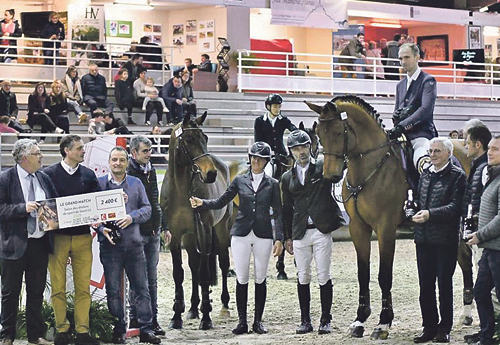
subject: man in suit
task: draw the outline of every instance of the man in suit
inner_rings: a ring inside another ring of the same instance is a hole
[[[399,50],[399,59],[404,70],[408,74],[397,84],[396,97],[395,112],[393,116],[394,128],[387,133],[391,139],[396,139],[404,133],[411,142],[414,150],[413,163],[420,173],[430,165],[427,153],[429,146],[429,140],[438,135],[433,120],[433,115],[434,107],[437,95],[436,82],[435,78],[420,69],[418,62],[420,55],[418,47],[412,43],[404,43]]]
[[[20,139],[15,144],[12,152],[16,165],[0,174],[0,230],[1,286],[2,299],[1,310],[1,321],[2,329],[0,335],[2,345],[12,345],[16,335],[16,325],[20,294],[24,273],[26,285],[26,312],[27,334],[29,344],[47,345],[51,343],[43,338],[45,328],[45,324],[41,313],[47,273],[48,257],[50,251],[49,236],[39,229],[35,213],[40,205],[36,200],[43,200],[57,197],[57,192],[49,177],[39,170],[42,164],[42,154],[35,140],[27,139]]]

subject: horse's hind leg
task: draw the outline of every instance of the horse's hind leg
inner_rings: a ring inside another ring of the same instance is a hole
[[[357,254],[358,277],[359,291],[359,303],[357,311],[357,316],[354,322],[350,325],[349,333],[352,337],[361,338],[364,333],[364,323],[371,314],[369,282],[370,278],[370,265],[371,237],[372,231],[369,226],[368,226],[355,217],[352,217],[350,222],[349,229]]]
[[[184,236],[185,240],[184,241],[185,248],[188,253],[188,261],[191,272],[192,280],[192,290],[190,302],[191,304],[190,308],[186,317],[188,319],[198,319],[199,315],[198,306],[200,302],[199,291],[198,270],[200,262],[200,256],[195,245],[196,239],[190,234]]]
[[[175,296],[173,308],[174,314],[170,322],[169,327],[176,329],[182,329],[183,326],[182,315],[185,309],[184,294],[183,289],[184,271],[182,267],[182,255],[180,241],[176,241],[170,245],[170,249],[172,258],[173,268],[173,277],[175,285]]]
[[[464,308],[462,313],[461,320],[463,325],[469,326],[473,323],[472,313],[473,291],[473,282],[472,259],[472,250],[464,241],[460,241],[458,252],[458,262],[463,274],[463,285],[464,283],[463,298]]]
[[[230,265],[229,250],[228,251],[229,243],[229,232],[227,226],[217,225],[216,228],[216,252],[218,253],[219,261],[219,266],[221,270],[222,276],[222,287],[221,298],[222,306],[220,314],[221,317],[230,317],[229,307],[229,303],[230,297],[228,290],[228,274]],[[222,222],[226,221],[223,218]]]

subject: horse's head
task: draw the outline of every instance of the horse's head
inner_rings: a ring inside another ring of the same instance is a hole
[[[189,167],[194,173],[200,173],[202,180],[206,183],[211,183],[215,182],[217,174],[216,168],[207,148],[208,137],[205,135],[200,127],[206,119],[207,113],[206,110],[203,115],[193,120],[190,114],[186,114],[182,123],[174,127],[170,140],[170,145],[173,149],[170,158],[177,164],[185,167]]]
[[[324,177],[335,183],[341,180],[347,161],[347,156],[349,149],[349,130],[347,122],[347,115],[342,115],[336,103],[332,102],[327,102],[324,106],[320,106],[307,102],[305,102],[311,110],[319,114],[319,123],[316,129],[321,143],[323,147],[324,161],[323,173]]]
[[[310,145],[311,156],[316,159],[318,157],[319,153],[319,141],[318,137],[316,133],[317,122],[315,120],[311,128],[305,128],[305,124],[301,121],[299,124],[299,129],[305,131],[309,136],[311,140],[311,147]]]

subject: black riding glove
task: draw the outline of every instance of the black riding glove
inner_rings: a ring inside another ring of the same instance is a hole
[[[387,132],[388,135],[391,140],[394,140],[398,138],[404,133],[404,128],[400,125],[398,125],[388,131]]]

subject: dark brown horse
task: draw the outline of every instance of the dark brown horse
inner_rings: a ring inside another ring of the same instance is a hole
[[[182,122],[174,127],[170,140],[168,172],[165,176],[161,193],[161,206],[165,213],[172,236],[170,247],[173,263],[173,276],[175,284],[174,315],[170,324],[171,328],[182,329],[182,314],[185,309],[183,286],[184,272],[182,266],[181,244],[183,244],[189,255],[189,265],[192,276],[192,285],[191,306],[188,313],[188,319],[199,318],[198,305],[200,301],[198,288],[200,284],[202,293],[201,307],[202,317],[199,328],[204,330],[212,328],[210,316],[211,306],[209,286],[216,284],[216,254],[219,258],[219,265],[222,272],[222,315],[229,315],[228,307],[229,297],[227,286],[227,274],[229,267],[229,239],[228,222],[231,216],[231,208],[195,212],[188,201],[191,196],[207,199],[218,197],[227,189],[229,178],[229,172],[227,167],[221,160],[207,152],[207,137],[200,128],[207,115],[206,111],[202,116],[192,121],[188,113]]]
[[[379,248],[379,267],[378,280],[382,293],[382,306],[379,323],[371,335],[373,339],[386,339],[394,317],[391,294],[396,234],[397,227],[404,222],[403,205],[409,188],[404,171],[398,144],[388,140],[378,113],[366,101],[354,96],[340,96],[322,106],[316,105],[306,102],[310,109],[319,114],[319,124],[317,129],[324,152],[324,176],[334,182],[341,181],[345,167],[348,171],[344,181],[342,195],[345,208],[350,218],[349,229],[357,254],[359,293],[359,302],[356,319],[349,329],[352,337],[362,337],[364,333],[364,323],[371,314],[369,285],[370,277],[370,256],[372,231],[376,232]],[[464,284],[468,285],[469,272],[464,272]]]

